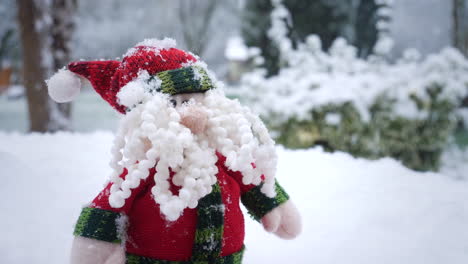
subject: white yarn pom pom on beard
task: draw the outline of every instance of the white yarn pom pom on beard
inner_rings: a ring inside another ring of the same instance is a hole
[[[121,130],[126,132],[126,143],[123,150],[123,157],[118,154],[114,155],[125,161],[128,174],[123,182],[115,178],[115,172],[113,175],[115,180],[111,190],[110,202],[113,207],[122,207],[131,193],[131,189],[138,187],[141,180],[148,177],[149,166],[156,166],[157,171],[154,176],[155,185],[151,190],[155,200],[160,206],[161,213],[170,221],[174,221],[178,219],[185,208],[196,208],[198,200],[211,192],[212,186],[216,181],[217,168],[215,164],[217,160],[214,149],[210,149],[207,143],[192,134],[189,129],[179,123],[181,117],[174,108],[169,107],[168,96],[156,96],[149,101],[138,106],[127,114],[129,122],[121,122],[127,126],[132,126]],[[169,167],[176,173],[172,179],[174,185],[181,187],[177,196],[170,191],[170,182]],[[151,142],[151,148],[145,152],[146,159],[141,159],[142,154],[141,150],[144,146],[143,142],[146,138]],[[129,165],[128,161],[133,162]],[[135,164],[138,159],[139,163]]]
[[[258,185],[261,181],[261,175],[266,176],[261,191],[271,198],[275,195],[274,186],[274,176],[276,172],[276,156],[274,144],[260,120],[247,111],[238,102],[227,99],[221,94],[207,92],[204,102],[210,117],[209,126],[205,134],[195,136],[185,127],[180,124],[180,116],[174,108],[168,107],[168,96],[158,96],[128,113],[134,120],[126,123],[132,127],[127,131],[128,137],[126,147],[130,147],[135,140],[131,140],[131,135],[135,129],[142,130],[140,137],[150,139],[152,147],[146,152],[147,162],[141,160],[138,164],[152,164],[156,159],[160,159],[158,163],[160,167],[154,177],[156,184],[152,189],[156,204],[160,204],[161,211],[170,222],[178,219],[185,208],[196,208],[198,200],[211,192],[212,186],[216,181],[217,168],[215,164],[217,160],[215,149],[227,157],[226,165],[232,170],[241,172],[244,176],[243,180],[245,184],[253,183]],[[123,204],[131,188],[136,184],[124,184],[117,180],[116,185],[122,185],[126,190],[114,188],[115,192],[110,195],[117,200],[116,205]],[[178,195],[173,195],[170,189],[169,166],[176,173],[172,179],[172,183],[181,188]],[[135,172],[135,167],[127,163],[130,175],[135,174],[131,179],[147,177],[147,173]],[[135,161],[135,157],[130,157],[132,152],[127,152],[127,161]],[[256,168],[251,167],[252,162],[256,164]]]
[[[274,142],[271,138],[266,128],[258,117],[251,113],[249,109],[240,105],[239,101],[226,98],[220,91],[215,90],[211,90],[206,92],[204,103],[210,111],[207,133],[207,137],[212,147],[216,149],[227,158],[225,164],[230,170],[242,172],[243,178],[243,184],[253,184],[258,185],[263,183],[261,191],[270,198],[276,196],[275,187],[275,178],[277,163],[277,157]],[[265,178],[262,182],[262,174]],[[254,168],[251,164],[256,164]]]

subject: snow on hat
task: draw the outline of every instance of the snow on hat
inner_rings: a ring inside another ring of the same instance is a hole
[[[98,94],[119,112],[124,113],[156,92],[160,92],[172,95],[184,93],[204,92],[214,87],[206,69],[197,63],[197,58],[191,53],[175,48],[176,42],[172,39],[166,38],[162,40],[148,39],[139,43],[125,54],[122,61],[109,60],[72,62],[68,65],[68,69],[61,69],[47,81],[49,95],[54,100],[60,103],[72,101],[79,93],[81,86],[80,77],[87,78]]]

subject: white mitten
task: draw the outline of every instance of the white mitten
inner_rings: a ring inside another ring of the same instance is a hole
[[[264,228],[267,232],[271,232],[283,239],[293,239],[299,235],[301,231],[302,227],[300,214],[295,206],[292,201],[288,200],[288,201],[274,209],[263,217],[261,220]]]
[[[76,236],[73,241],[71,253],[71,264],[125,264],[125,255],[124,248],[119,244],[102,241],[83,237],[79,236]]]

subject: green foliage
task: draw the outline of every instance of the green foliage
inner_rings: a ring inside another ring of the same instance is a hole
[[[468,131],[464,128],[459,126],[454,136],[455,138],[455,143],[459,146],[464,148],[468,148]]]
[[[437,170],[439,166],[439,161],[442,151],[455,128],[456,121],[451,114],[457,107],[449,101],[441,97],[441,93],[444,87],[438,83],[426,88],[427,97],[422,98],[412,95],[411,100],[421,112],[426,114],[422,117],[412,119],[396,115],[394,102],[384,95],[379,97],[370,109],[371,118],[368,122],[364,121],[355,107],[352,103],[336,104],[330,104],[310,110],[310,119],[303,121],[292,118],[282,125],[273,125],[270,121],[270,126],[277,134],[277,142],[291,148],[307,148],[319,145],[323,146],[325,150],[332,151],[336,150],[348,152],[356,156],[374,159],[388,156],[401,160],[403,164],[410,168],[418,170]],[[331,123],[327,117],[331,115],[339,117],[337,121]]]
[[[292,23],[291,34],[291,38],[294,43],[303,42],[307,36],[312,34],[320,36],[323,47],[326,51],[330,47],[335,39],[341,36],[346,37],[346,27],[354,27],[348,17],[350,13],[350,1],[341,1],[337,2],[329,1],[315,1],[293,0],[285,0],[284,4],[291,14]]]

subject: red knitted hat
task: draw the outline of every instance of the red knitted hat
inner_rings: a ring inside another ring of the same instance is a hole
[[[98,61],[83,61],[73,62],[68,65],[68,70],[62,69],[47,81],[50,96],[57,102],[68,102],[73,100],[79,93],[81,83],[76,74],[89,80],[93,87],[101,96],[105,100],[112,106],[121,113],[125,113],[126,107],[118,103],[117,93],[127,84],[136,78],[142,71],[146,71],[150,76],[166,71],[178,69],[197,62],[196,56],[182,50],[174,48],[176,44],[174,40],[166,38],[162,40],[149,39],[137,44],[126,53],[121,61],[110,60],[106,61],[102,60]]]

